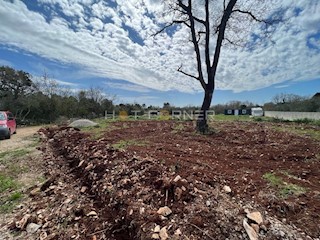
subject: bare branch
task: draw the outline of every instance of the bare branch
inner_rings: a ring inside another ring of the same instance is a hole
[[[208,83],[209,90],[210,89],[214,89],[215,85],[214,81],[217,69],[223,39],[224,39],[226,26],[235,5],[237,1],[238,0],[230,0],[223,15],[219,26],[219,30],[216,45],[212,63],[212,67],[210,68],[210,72],[207,74],[211,76],[210,77]]]
[[[184,24],[189,27],[191,26],[185,21],[181,20],[175,20],[173,21],[167,25],[165,26],[155,33],[150,36],[154,37],[165,31],[166,29],[176,24]]]
[[[258,19],[252,12],[248,11],[245,11],[238,9],[236,9],[231,12],[238,12],[240,13],[249,15],[252,19],[258,22],[264,23],[266,24],[270,24],[272,23],[262,19]]]
[[[208,75],[209,74],[208,78],[210,78],[210,70],[211,66],[210,55],[210,19],[209,14],[210,16],[209,7],[209,1],[206,1],[205,4],[205,11],[206,15],[205,28],[206,35],[205,42],[205,58],[207,70]]]
[[[244,47],[244,45],[241,45],[241,44],[231,40],[230,39],[225,37],[224,40],[226,40],[229,44],[240,47]]]
[[[188,17],[190,22],[190,26],[192,41],[194,46],[194,50],[196,54],[197,68],[199,76],[199,79],[203,88],[206,89],[206,85],[204,82],[202,67],[202,62],[200,49],[199,44],[197,40],[196,29],[195,25],[195,21],[194,17],[192,13],[192,0],[188,0],[188,5],[187,9],[186,9],[188,13]],[[180,0],[178,1],[181,2]]]
[[[181,1],[183,0],[178,0],[178,6],[182,8],[184,11],[188,12],[188,8],[191,7],[186,5]]]
[[[187,76],[195,79],[199,81],[201,84],[204,90],[205,88],[206,90],[206,84],[203,79],[204,78],[197,77],[191,74],[185,72],[180,68],[182,68],[182,64],[177,70],[179,72]]]
[[[195,20],[200,23],[204,25],[206,25],[206,21],[205,21],[194,16],[193,15],[194,20]]]
[[[177,71],[185,75],[195,79],[199,81],[199,77],[197,77],[191,74],[189,74],[185,72],[181,69],[182,67],[182,65],[178,67],[180,68],[177,69]]]
[[[199,43],[201,39],[201,35],[206,34],[206,32],[204,31],[198,31],[198,36],[197,43]]]

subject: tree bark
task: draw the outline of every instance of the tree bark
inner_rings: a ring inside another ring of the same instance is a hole
[[[209,108],[210,108],[213,94],[213,89],[210,89],[205,91],[203,103],[202,105],[200,114],[198,116],[196,130],[197,128],[197,131],[203,134],[209,133],[209,129],[208,125],[207,120],[208,115],[207,115]]]
[[[231,14],[232,14],[232,10],[238,0],[230,0],[225,10],[220,23],[219,28],[213,59],[212,66],[210,60],[209,39],[210,35],[209,12],[209,1],[206,1],[206,43],[205,49],[206,51],[206,61],[208,77],[208,82],[205,88],[205,94],[203,103],[201,109],[202,114],[198,116],[197,123],[197,131],[203,134],[209,133],[209,129],[207,121],[207,114],[211,104],[213,93],[215,89],[215,79],[219,60],[222,44],[224,37],[227,24]],[[195,46],[199,44],[193,41]]]

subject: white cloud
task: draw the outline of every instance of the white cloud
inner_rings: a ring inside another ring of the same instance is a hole
[[[84,71],[96,76],[126,80],[133,83],[135,91],[146,91],[141,86],[161,90],[178,90],[184,92],[201,91],[200,83],[181,74],[176,71],[181,64],[186,72],[196,75],[193,47],[186,39],[190,36],[186,28],[180,27],[170,36],[165,33],[154,38],[150,35],[160,29],[158,24],[172,17],[166,13],[161,0],[118,0],[114,2],[83,0],[36,0],[40,3],[48,5],[53,13],[49,21],[39,12],[30,11],[22,1],[3,1],[0,5],[0,44],[18,48],[46,58],[64,63],[79,65]],[[265,87],[283,82],[296,80],[301,81],[320,78],[319,62],[320,62],[319,46],[320,39],[314,35],[319,34],[320,16],[320,1],[301,0],[297,1],[285,0],[280,3],[288,8],[284,15],[288,17],[288,22],[280,24],[273,36],[274,45],[258,46],[250,52],[241,48],[236,49],[226,48],[222,50],[217,76],[217,89],[230,89],[236,91],[251,90]],[[239,26],[259,32],[258,27],[240,25]],[[65,20],[57,10],[56,6],[68,16]],[[301,7],[301,12],[297,15],[294,8]],[[162,19],[154,19],[151,15],[158,16],[164,15]],[[243,0],[249,10],[253,5]],[[125,89],[126,85],[117,84],[117,88]],[[307,43],[311,44],[315,49],[309,48]],[[261,10],[259,14],[266,14]]]
[[[0,60],[0,66],[11,66],[11,67],[15,65],[9,61],[1,59]]]
[[[147,102],[153,104],[155,104],[156,103],[159,98],[155,96],[143,95],[138,97],[124,96],[117,96],[115,101],[117,104],[122,103],[134,103],[143,104]],[[153,103],[154,101],[155,103]]]
[[[56,79],[52,79],[60,85],[72,87],[76,87],[80,85],[73,83],[69,82]]]
[[[279,86],[275,86],[273,87],[279,89],[282,88],[286,88],[290,86],[291,85],[277,85]]]
[[[111,88],[124,90],[129,91],[144,93],[150,92],[152,90],[148,88],[143,86],[134,84],[126,83],[122,83],[108,82],[103,83],[108,87]]]
[[[96,18],[92,18],[90,22],[92,27],[96,30],[102,30],[104,25],[102,21],[100,19]]]

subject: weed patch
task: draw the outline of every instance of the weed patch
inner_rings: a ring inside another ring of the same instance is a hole
[[[146,146],[147,144],[147,142],[146,141],[142,141],[136,140],[132,139],[134,140],[121,140],[118,142],[112,145],[113,148],[118,149],[123,149],[127,148],[127,147],[132,145],[137,146]]]
[[[23,198],[23,194],[20,192],[14,192],[6,198],[3,202],[1,201],[0,209],[0,213],[7,213],[12,212],[12,211],[15,207],[20,201]]]
[[[283,186],[282,186],[280,190],[280,195],[285,198],[289,196],[290,195],[300,195],[305,193],[306,191],[306,189],[302,187],[295,184],[287,184]]]
[[[302,187],[295,184],[287,183],[279,176],[277,176],[273,173],[266,173],[263,175],[263,179],[264,179],[272,186],[278,189],[278,193],[281,197],[286,198],[290,195],[297,195],[297,196],[305,193],[306,191],[306,189]]]
[[[8,190],[13,190],[17,188],[17,184],[15,180],[12,178],[5,175],[0,175],[0,193],[2,193]]]
[[[283,182],[282,178],[277,176],[273,173],[265,173],[263,176],[264,179],[269,182],[272,186],[277,187],[283,184]]]
[[[229,115],[220,114],[213,116],[212,119],[218,121],[252,121],[252,117],[251,119],[249,115],[239,115],[237,116],[233,115]]]
[[[18,150],[7,151],[0,153],[0,161],[4,158],[9,156],[13,158],[16,158],[21,157],[26,155],[31,152],[30,151],[29,149],[16,149]]]
[[[185,128],[183,124],[179,124],[175,125],[172,131],[172,133],[177,133],[183,131]]]
[[[316,140],[320,140],[320,131],[316,129],[302,127],[300,126],[287,126],[283,127],[273,127],[273,129],[279,131],[292,133],[296,135],[303,136],[315,139]]]

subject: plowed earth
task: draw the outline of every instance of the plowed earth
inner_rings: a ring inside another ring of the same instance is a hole
[[[157,225],[173,239],[249,239],[243,227],[242,223],[247,211],[260,211],[264,220],[259,231],[259,239],[319,239],[320,231],[320,143],[309,137],[277,130],[273,124],[248,122],[214,122],[213,126],[216,130],[215,134],[203,136],[195,133],[193,122],[161,121],[112,122],[97,141],[87,133],[83,133],[72,128],[53,128],[40,130],[43,141],[44,162],[49,180],[38,188],[30,189],[31,199],[27,212],[21,212],[11,224],[11,231],[24,231],[24,226],[18,225],[27,217],[27,222],[34,222],[42,226],[35,236],[45,239],[149,239],[159,233],[154,229]],[[279,193],[280,186],[273,186],[263,177],[267,172],[282,178],[284,185],[296,185],[306,190],[298,194],[289,192],[284,196]],[[165,217],[157,213],[158,208],[168,206],[173,212]],[[231,193],[227,193],[222,190],[225,185],[231,188]]]

